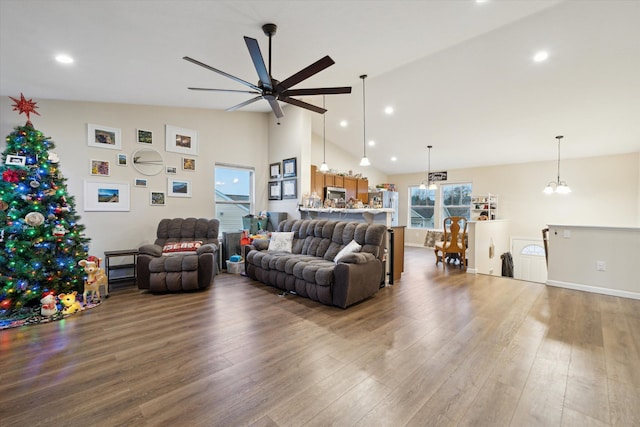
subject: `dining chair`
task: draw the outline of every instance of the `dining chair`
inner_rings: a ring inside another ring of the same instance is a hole
[[[443,241],[436,242],[434,250],[436,257],[436,266],[441,260],[444,266],[446,258],[456,255],[460,262],[461,267],[467,268],[466,249],[467,219],[460,216],[452,216],[444,219],[443,224]]]

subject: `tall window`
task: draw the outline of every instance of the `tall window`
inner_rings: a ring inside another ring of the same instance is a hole
[[[243,229],[242,218],[254,210],[254,169],[236,166],[222,165],[217,164],[215,168],[215,216],[220,222],[220,232],[235,232]]]
[[[471,206],[471,200],[472,186],[469,182],[465,184],[444,184],[440,187],[442,194],[442,212],[443,218],[451,216],[460,216],[464,217],[468,220],[470,220]]]
[[[410,224],[410,228],[425,228],[430,229],[434,228],[434,224],[435,202],[436,198],[435,194],[436,190],[421,189],[417,186],[409,186],[409,199],[410,203],[409,208]]]

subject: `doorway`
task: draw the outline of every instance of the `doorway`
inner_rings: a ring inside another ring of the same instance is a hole
[[[511,252],[513,256],[514,268],[514,278],[516,279],[542,283],[546,283],[547,279],[547,271],[544,248],[542,239],[528,238],[513,238],[511,244]]]

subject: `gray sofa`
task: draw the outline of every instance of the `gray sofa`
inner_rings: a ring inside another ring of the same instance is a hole
[[[248,277],[289,292],[329,305],[345,308],[372,296],[376,293],[384,282],[384,263],[387,227],[382,224],[374,224],[320,220],[287,220],[279,223],[277,232],[294,232],[291,252],[268,250],[269,241],[257,239],[245,249],[245,270]],[[334,257],[353,240],[361,245],[361,251],[347,254],[335,264]]]
[[[147,289],[155,293],[190,291],[208,288],[212,283],[218,271],[218,241],[219,223],[218,219],[192,218],[161,219],[157,229],[157,237],[153,244],[144,245],[140,247],[137,259],[137,283],[139,289]],[[186,252],[177,249],[171,253],[169,244],[186,243],[188,247],[189,242],[198,242],[197,248],[187,248]]]

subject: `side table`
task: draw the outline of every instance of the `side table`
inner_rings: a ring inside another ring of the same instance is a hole
[[[138,253],[138,249],[125,249],[127,250],[104,251],[105,261],[105,271],[107,278],[108,286],[112,283],[129,280],[133,279],[135,285],[137,275],[136,262]],[[132,257],[133,259],[132,263],[110,265],[110,259],[115,257]],[[115,278],[111,278],[111,272],[114,270],[129,269],[133,268],[133,274],[122,276]]]

